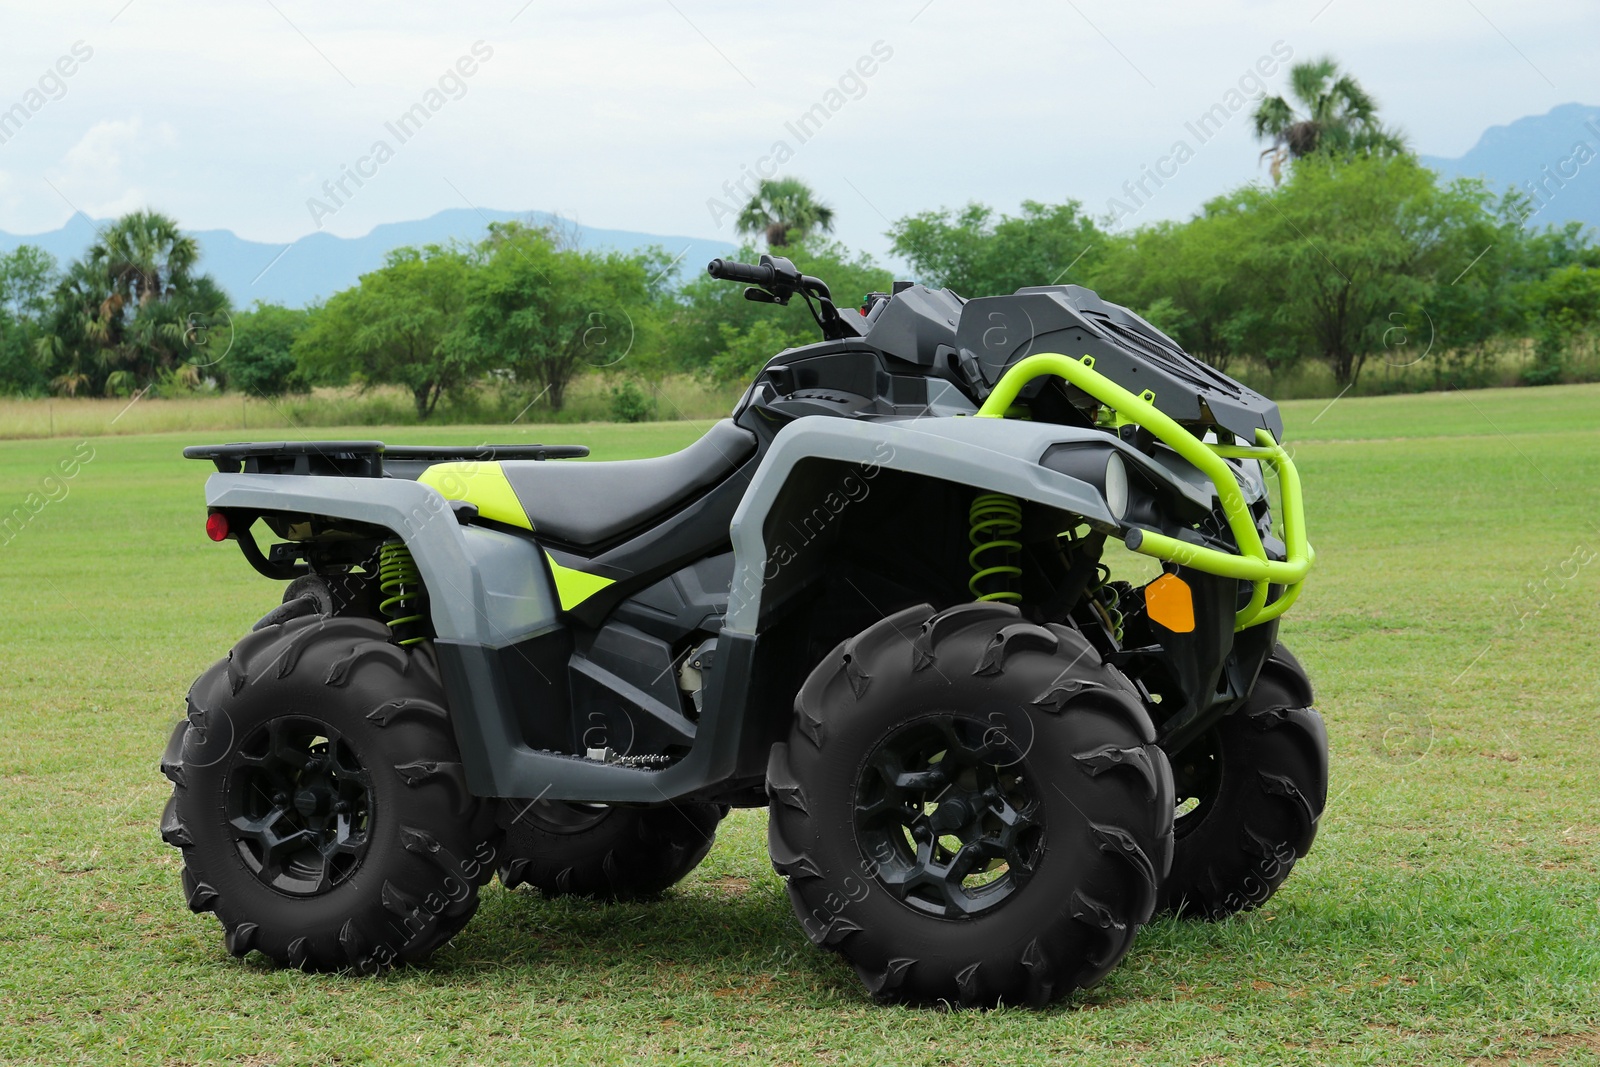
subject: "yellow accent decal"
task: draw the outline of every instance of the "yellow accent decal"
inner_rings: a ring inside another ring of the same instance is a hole
[[[498,462],[461,461],[435,464],[427,468],[418,479],[419,483],[432,487],[448,500],[474,504],[483,518],[533,530],[532,524]]]
[[[1195,628],[1192,594],[1189,586],[1180,578],[1171,574],[1164,574],[1145,586],[1145,604],[1147,616],[1154,622],[1175,633],[1191,633]]]
[[[570,611],[593,595],[613,584],[615,580],[561,565],[547,550],[545,554],[556,587],[562,610]]]

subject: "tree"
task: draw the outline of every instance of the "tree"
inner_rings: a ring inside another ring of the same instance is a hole
[[[183,234],[174,220],[154,211],[136,211],[120,218],[103,232],[87,254],[87,260],[103,271],[110,283],[116,299],[142,306],[161,300],[190,280],[190,276],[199,259],[199,245],[193,237]]]
[[[1020,217],[998,216],[992,208],[972,202],[958,213],[945,208],[899,219],[888,231],[894,252],[907,260],[920,277],[930,285],[949,288],[967,297],[1009,294],[1022,287],[1054,284],[1069,280],[1084,281],[1091,275],[1096,247],[1104,244],[1108,238],[1083,212],[1077,200],[1054,205],[1025,200]]]
[[[1263,355],[1313,353],[1327,362],[1339,387],[1355,384],[1368,357],[1396,340],[1395,328],[1415,332],[1437,292],[1472,263],[1486,218],[1486,193],[1472,182],[1441,186],[1436,175],[1408,156],[1373,157],[1336,166],[1330,161],[1305,158],[1282,187],[1270,190],[1251,185],[1207,208],[1210,213],[1236,212],[1249,245],[1242,265],[1260,281],[1257,298],[1270,311],[1253,338]]]
[[[745,378],[766,361],[758,355],[764,349],[768,358],[784,348],[820,340],[819,330],[801,298],[796,297],[785,307],[744,300],[743,287],[702,275],[687,282],[665,308],[660,347],[663,369],[690,371],[708,370],[723,381]],[[842,314],[850,315],[869,292],[890,290],[892,276],[866,256],[854,254],[838,243],[812,238],[782,249],[798,269],[827,283]],[[736,255],[742,259],[754,259],[755,249],[745,246]]]
[[[1281,95],[1262,98],[1253,115],[1257,140],[1271,139],[1271,146],[1262,152],[1262,158],[1270,158],[1274,184],[1280,183],[1284,161],[1322,154],[1337,157],[1371,154],[1397,154],[1405,151],[1405,142],[1400,132],[1384,128],[1378,120],[1376,102],[1351,75],[1341,73],[1334,59],[1328,57],[1293,65],[1290,74],[1290,93],[1305,111],[1300,112]]]
[[[544,397],[554,412],[562,409],[568,384],[585,369],[613,367],[632,354],[638,332],[648,324],[652,303],[664,286],[664,256],[658,251],[637,255],[573,248],[549,231],[511,223],[495,223],[476,251],[480,264],[473,277],[464,320],[476,351],[528,388],[530,402]]]
[[[1530,287],[1527,295],[1529,307],[1535,317],[1535,361],[1523,372],[1523,380],[1529,385],[1547,385],[1560,381],[1578,339],[1600,327],[1600,270],[1573,263],[1554,271]]]
[[[293,392],[306,392],[310,388],[294,355],[294,344],[308,327],[310,312],[257,301],[251,310],[233,316],[231,344],[224,361],[218,365],[228,389],[263,397],[274,397]]]
[[[56,265],[53,257],[35,246],[22,245],[9,254],[0,255],[0,392],[30,394],[42,391],[47,386],[47,377],[34,355],[34,345],[49,309],[50,292],[56,280]]]
[[[403,247],[389,252],[382,268],[361,276],[356,286],[337,294],[310,315],[309,325],[293,344],[295,358],[311,377],[327,381],[356,381],[364,385],[397,384],[411,392],[418,419],[428,419],[442,397],[471,381],[483,364],[482,350],[472,345],[463,324],[472,263],[468,253],[431,244],[422,249]]]
[[[57,266],[54,256],[37,246],[21,245],[10,253],[0,256],[0,308],[4,308],[15,320],[39,322],[47,314],[50,304],[50,291],[57,277]]]
[[[49,384],[52,391],[75,397],[80,390],[91,390],[95,375],[103,382],[109,372],[102,349],[114,336],[116,324],[109,317],[101,315],[107,287],[104,276],[85,261],[73,262],[58,281],[52,296],[52,305],[40,336],[35,339],[35,350],[39,364],[50,377]]]
[[[210,353],[197,349],[197,342],[229,307],[228,297],[208,275],[195,273],[200,257],[198,245],[169,218],[151,210],[129,213],[108,226],[81,259],[72,264],[54,289],[42,336],[35,341],[36,353],[53,374],[52,387],[73,396],[81,389],[125,394],[159,380],[190,386],[200,383],[202,367],[212,362]]]
[[[1206,212],[1185,223],[1159,222],[1107,241],[1096,279],[1103,298],[1134,308],[1192,355],[1224,371],[1236,357],[1248,354],[1266,357],[1260,348],[1268,304],[1258,277],[1249,267],[1253,252],[1248,221],[1224,202],[1214,202]]]
[[[718,325],[722,349],[707,365],[710,378],[720,382],[749,382],[781,351],[795,346],[793,339],[786,335],[782,326],[770,319],[755,321],[742,329],[724,322]]]
[[[1414,323],[1417,343],[1409,355],[1384,354],[1385,361],[1405,366],[1429,352],[1434,383],[1438,388],[1475,388],[1489,384],[1494,372],[1490,343],[1508,336],[1523,337],[1530,324],[1523,298],[1528,281],[1548,272],[1523,225],[1522,195],[1514,191],[1498,198],[1478,179],[1461,179],[1441,188],[1441,193],[1461,201],[1450,225],[1453,264],[1446,263],[1423,309],[1424,319]]]
[[[814,231],[831,232],[834,214],[833,209],[817,200],[813,191],[805,182],[794,178],[762,180],[755,194],[736,220],[737,233],[746,234],[763,234],[769,247],[790,245],[803,239]]]

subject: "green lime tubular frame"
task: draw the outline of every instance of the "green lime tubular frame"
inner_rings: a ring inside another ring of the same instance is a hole
[[[1030,355],[1006,371],[976,415],[988,418],[1004,417],[1025,385],[1043,375],[1057,375],[1114,410],[1119,416],[1146,429],[1206,475],[1212,481],[1239,550],[1234,553],[1188,543],[1154,531],[1135,529],[1126,532],[1125,545],[1135,552],[1211,574],[1253,583],[1252,599],[1236,614],[1236,631],[1275,620],[1295,602],[1316,556],[1306,538],[1301,484],[1292,459],[1266,429],[1257,429],[1255,446],[1204,443],[1153,404],[1154,393],[1135,394],[1094,370],[1094,358],[1086,355],[1080,361],[1055,352]],[[1287,560],[1269,560],[1234,470],[1226,463],[1226,459],[1253,459],[1272,465],[1279,479]],[[1266,603],[1270,584],[1284,586],[1282,594],[1271,603]]]

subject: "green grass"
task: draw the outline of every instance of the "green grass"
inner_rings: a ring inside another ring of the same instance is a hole
[[[1333,741],[1333,787],[1316,848],[1263,910],[1215,925],[1156,922],[1105,984],[1043,1014],[1019,1010],[950,1014],[872,1006],[845,965],[807,943],[765,858],[762,813],[734,813],[708,861],[661,904],[617,906],[550,902],[489,886],[477,918],[430,966],[372,981],[274,971],[226,956],[216,920],[186,911],[178,887],[178,856],[155,830],[167,788],[155,765],[189,681],[276,599],[277,589],[202,534],[204,466],[176,459],[181,444],[230,434],[93,438],[94,457],[0,554],[0,1059],[41,1063],[529,1063],[747,1059],[762,1063],[1323,1063],[1600,1062],[1600,556],[1600,472],[1600,386],[1290,404],[1285,413],[1305,483],[1319,567],[1283,632],[1313,674]],[[602,459],[649,454],[684,445],[704,424],[347,431],[397,440],[557,440],[590,443]],[[56,439],[0,443],[0,513],[23,501],[78,442]]]

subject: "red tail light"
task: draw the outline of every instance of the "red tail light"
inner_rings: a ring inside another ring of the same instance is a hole
[[[229,522],[226,514],[219,512],[213,512],[207,515],[205,526],[207,536],[213,541],[219,542],[227,538],[230,532]]]

